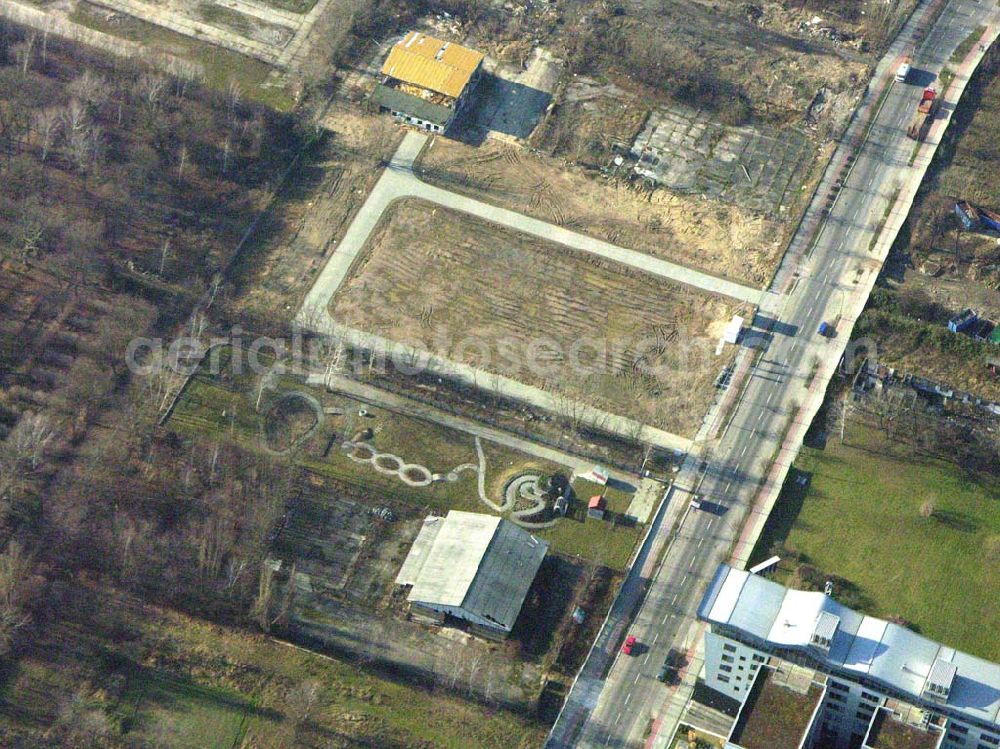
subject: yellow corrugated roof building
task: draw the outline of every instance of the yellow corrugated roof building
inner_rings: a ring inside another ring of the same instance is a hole
[[[483,59],[483,54],[457,44],[442,41],[421,32],[411,31],[393,47],[381,70],[382,74],[413,85],[456,98],[460,95],[471,77]]]

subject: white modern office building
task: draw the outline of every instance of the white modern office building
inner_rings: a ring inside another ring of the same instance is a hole
[[[855,612],[823,593],[792,590],[749,572],[721,565],[704,597],[697,616],[709,625],[705,635],[705,684],[745,705],[760,672],[782,663],[814,670],[821,694],[819,707],[798,745],[773,749],[856,749],[869,746],[870,737],[887,714],[928,735],[919,743],[941,749],[998,749],[1000,745],[1000,666],[934,642],[898,624]]]

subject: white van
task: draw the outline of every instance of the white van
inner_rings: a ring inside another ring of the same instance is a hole
[[[903,62],[899,67],[896,72],[895,77],[895,82],[905,83],[911,69],[911,65],[907,62]]]

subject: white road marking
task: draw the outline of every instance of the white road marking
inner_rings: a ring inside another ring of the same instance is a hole
[[[697,546],[700,549],[703,543],[704,539],[705,538],[700,538],[698,543]]]
[[[668,617],[670,615],[667,613],[665,613],[661,621],[661,625],[665,625]]]
[[[714,517],[708,521],[707,529],[709,529],[710,530],[714,522],[715,517],[714,519]]]
[[[690,570],[693,566],[695,560],[692,556],[692,558],[689,563],[688,569]]]
[[[659,634],[658,630],[654,635],[654,640],[653,638],[652,644],[655,645],[658,639]]]
[[[643,661],[643,665],[647,664],[652,651],[648,651]]]
[[[766,404],[770,405],[772,399],[776,391],[772,389],[769,394],[767,399],[766,400]]]
[[[745,444],[741,453],[740,456],[743,457],[747,451],[749,446],[748,444]]]
[[[637,673],[635,678],[633,682],[634,686],[638,681],[641,675],[641,671],[640,673]]]
[[[732,482],[730,481],[731,482],[727,482],[726,487],[725,485],[724,493],[727,493],[729,490]]]
[[[671,606],[675,605],[677,599],[679,595],[680,594],[675,594],[671,602]]]
[[[620,721],[622,713],[620,711],[617,716],[617,717],[615,721],[615,725],[617,725]]]
[[[629,692],[626,697],[624,701],[623,706],[627,706],[631,696],[631,692]]]

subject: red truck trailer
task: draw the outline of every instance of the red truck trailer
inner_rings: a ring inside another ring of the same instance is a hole
[[[935,88],[925,88],[915,114],[907,131],[908,137],[921,142],[926,136],[937,112],[940,103]]]

